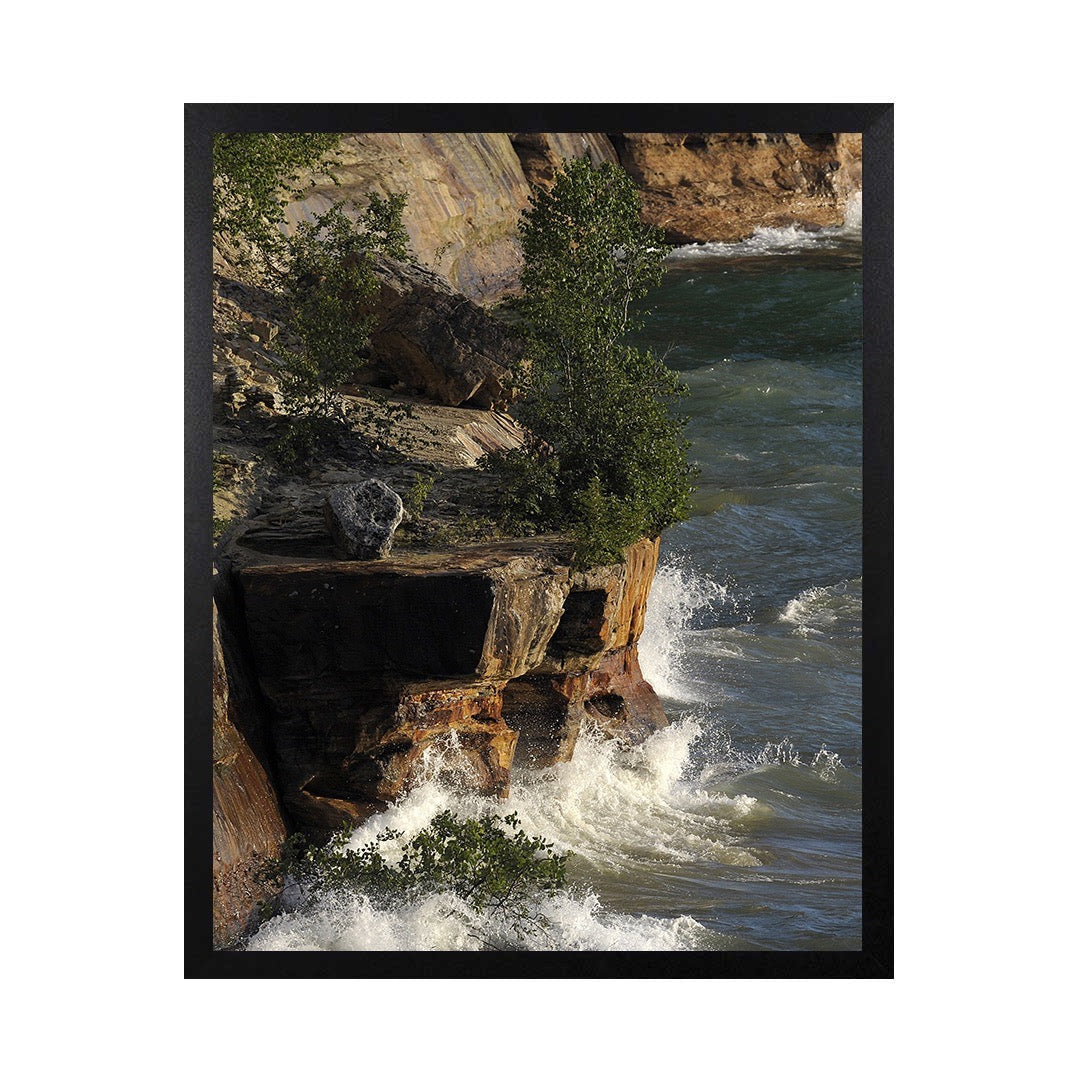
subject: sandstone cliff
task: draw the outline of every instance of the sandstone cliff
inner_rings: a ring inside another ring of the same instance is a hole
[[[625,562],[583,573],[570,570],[568,545],[560,537],[497,542],[454,551],[396,555],[371,562],[289,560],[258,553],[239,533],[229,548],[260,686],[271,708],[270,733],[282,798],[292,820],[315,835],[364,818],[402,794],[414,781],[442,777],[489,795],[507,795],[513,762],[539,766],[570,758],[582,725],[591,723],[610,735],[639,741],[667,722],[657,696],[641,676],[636,649],[658,552],[657,540],[645,540],[629,550]]]
[[[484,516],[497,501],[494,478],[475,467],[484,453],[520,446],[525,433],[506,412],[470,406],[501,401],[505,332],[489,315],[426,270],[390,263],[381,267],[380,329],[373,342],[376,384],[342,388],[347,429],[308,464],[282,465],[272,448],[289,426],[275,374],[278,350],[288,334],[268,293],[221,276],[215,284],[214,395],[214,514],[222,534],[215,556],[228,619],[215,621],[214,932],[219,948],[235,942],[268,892],[256,876],[262,858],[273,857],[286,833],[299,829],[316,838],[344,822],[358,822],[425,778],[441,776],[490,796],[506,795],[513,765],[542,765],[568,758],[584,725],[622,739],[638,741],[667,722],[658,699],[641,675],[636,650],[659,542],[644,539],[620,563],[584,573],[571,569],[566,538],[493,540],[494,522]],[[422,506],[413,498],[390,557],[366,562],[338,558],[322,509],[334,487],[379,478],[405,498],[424,476],[434,482]]]
[[[547,187],[552,183],[556,169],[566,160],[587,156],[594,166],[606,161],[618,164],[618,157],[609,138],[601,133],[517,133],[511,136],[513,146],[529,184],[534,187]]]
[[[408,194],[408,204],[403,219],[420,263],[444,275],[463,295],[487,304],[515,290],[522,260],[515,233],[518,216],[527,205],[531,186],[549,185],[555,169],[566,158],[588,156],[593,162],[616,161],[630,174],[641,191],[643,218],[662,229],[673,244],[743,239],[759,227],[801,224],[816,226],[840,224],[850,195],[861,188],[861,135],[857,133],[375,133],[346,135],[335,175],[338,186],[320,177],[305,198],[288,207],[287,218],[293,224],[343,198],[365,202],[369,192]]]
[[[515,236],[517,217],[527,204],[530,189],[508,135],[497,133],[372,133],[346,135],[334,175],[339,185],[319,181],[304,199],[289,206],[285,216],[293,224],[344,198],[366,203],[368,193],[407,193],[408,203],[403,218],[416,254],[422,264],[441,273],[460,291],[473,299],[491,300],[513,288],[522,260]]]
[[[216,604],[213,611],[213,764],[212,795],[213,835],[213,937],[216,945],[228,945],[245,931],[259,902],[271,900],[275,892],[257,879],[262,860],[276,857],[287,834],[277,797],[264,763],[267,754],[265,724],[259,700],[248,684],[236,639],[222,623]]]
[[[620,162],[641,191],[643,218],[662,229],[672,243],[743,240],[757,228],[795,224],[836,225],[843,222],[846,203],[852,193],[861,189],[861,134],[842,133],[801,134],[784,133],[622,134],[612,137]]]

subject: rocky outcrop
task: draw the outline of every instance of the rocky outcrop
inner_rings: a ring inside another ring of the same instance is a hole
[[[849,196],[861,188],[861,134],[857,133],[576,133],[375,133],[346,135],[335,174],[338,186],[319,176],[306,196],[286,209],[292,226],[344,198],[364,205],[370,192],[408,194],[403,220],[420,263],[443,274],[461,293],[483,304],[516,290],[522,254],[515,234],[520,213],[528,204],[530,185],[545,187],[564,158],[587,156],[595,163],[617,160],[640,187],[644,219],[664,230],[672,243],[744,239],[762,226],[841,224]]]
[[[511,136],[513,146],[519,158],[523,172],[530,185],[534,187],[549,187],[553,181],[555,171],[566,161],[587,156],[594,166],[606,161],[618,164],[618,157],[610,140],[604,133],[517,133]]]
[[[445,275],[453,286],[470,298],[485,301],[499,297],[515,286],[522,259],[515,232],[519,212],[528,204],[529,188],[507,133],[362,133],[345,135],[335,172],[337,186],[318,176],[305,197],[286,208],[287,219],[293,225],[327,209],[334,202],[347,198],[365,206],[370,193],[408,195],[403,218],[414,252],[423,264]]]
[[[624,562],[581,573],[570,568],[565,540],[552,538],[493,543],[452,553],[400,555],[378,563],[262,561],[250,552],[236,576],[260,687],[272,708],[270,730],[281,794],[288,812],[303,828],[321,832],[368,816],[420,779],[449,774],[459,783],[486,794],[505,796],[519,738],[525,765],[541,765],[568,758],[582,726],[591,723],[607,734],[637,741],[667,723],[658,699],[641,675],[635,651],[658,553],[658,540],[644,540],[629,549]]]
[[[257,877],[262,859],[276,855],[288,829],[301,828],[314,837],[383,807],[423,779],[440,776],[487,795],[507,795],[513,766],[543,767],[570,758],[582,730],[595,729],[613,738],[639,742],[668,721],[641,671],[636,650],[659,548],[656,539],[635,544],[621,563],[584,572],[571,568],[566,541],[554,538],[476,543],[490,523],[476,516],[495,501],[494,478],[474,467],[484,452],[520,446],[525,433],[509,416],[492,410],[511,400],[510,371],[522,356],[520,343],[479,306],[515,289],[521,262],[515,232],[532,186],[544,187],[562,160],[585,153],[595,162],[618,159],[642,190],[644,216],[677,242],[742,239],[763,225],[837,225],[849,195],[860,188],[861,137],[841,134],[409,134],[347,135],[335,186],[321,179],[287,213],[293,224],[344,198],[364,202],[369,192],[408,194],[405,224],[423,267],[383,260],[369,386],[346,388],[341,409],[349,431],[298,474],[273,465],[273,450],[285,425],[276,365],[281,349],[295,348],[271,294],[221,274],[214,283],[214,523],[224,522],[217,557],[235,596],[226,624],[214,617],[214,938],[219,947],[235,941],[270,891]],[[401,526],[393,555],[371,562],[341,560],[323,509],[332,488],[376,477],[399,492],[427,491],[427,503]]]
[[[521,357],[524,348],[517,338],[470,299],[454,291],[443,277],[416,265],[381,257],[376,268],[381,290],[374,306],[378,321],[371,340],[371,362],[391,374],[403,387],[440,405],[492,408],[510,402],[510,370]]]
[[[620,162],[641,191],[643,219],[663,230],[671,243],[739,240],[751,235],[756,228],[796,224],[841,225],[849,196],[861,187],[861,133],[741,133],[649,133],[616,135],[612,140]]]
[[[274,788],[256,750],[265,756],[265,721],[259,714],[259,703],[246,682],[237,644],[221,621],[216,604],[213,611],[213,768],[212,791],[213,838],[213,940],[216,948],[233,944],[249,926],[260,901],[270,901],[275,891],[257,878],[263,859],[276,857],[287,834]]]

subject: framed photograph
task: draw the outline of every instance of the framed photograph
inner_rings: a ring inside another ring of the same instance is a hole
[[[186,927],[188,977],[892,977],[892,105],[190,105],[186,107],[187,550]]]

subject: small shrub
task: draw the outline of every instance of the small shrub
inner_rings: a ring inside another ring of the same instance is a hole
[[[356,376],[363,365],[376,319],[371,305],[379,287],[371,255],[384,252],[398,258],[407,255],[407,235],[400,220],[406,196],[396,194],[386,199],[373,195],[367,207],[354,222],[339,203],[302,225],[288,241],[288,267],[277,277],[288,312],[288,325],[301,343],[298,348],[282,351],[279,381],[287,410],[294,415],[339,420],[343,419],[338,387]]]
[[[421,518],[427,500],[433,488],[436,478],[434,474],[418,474],[414,480],[403,500],[407,512],[415,523]]]
[[[297,473],[308,466],[319,453],[334,445],[341,434],[341,424],[337,418],[308,414],[294,417],[284,431],[270,446],[270,454],[280,467]]]
[[[268,862],[261,877],[281,886],[288,876],[302,885],[308,901],[334,890],[357,890],[384,908],[410,902],[430,894],[451,893],[463,899],[477,916],[502,916],[514,939],[520,941],[542,929],[533,908],[537,898],[555,895],[566,888],[566,867],[570,854],[553,854],[551,842],[525,834],[516,815],[483,814],[479,819],[464,819],[444,810],[405,844],[398,859],[393,861],[384,854],[385,845],[402,837],[401,831],[387,830],[359,850],[349,848],[350,827],[335,833],[325,847],[311,845],[301,833],[288,838],[280,859]]]
[[[556,531],[569,525],[570,519],[561,497],[559,469],[559,460],[550,450],[538,445],[538,440],[530,440],[525,447],[498,454],[489,454],[482,459],[481,466],[496,476],[499,482],[499,517],[501,526],[509,533],[526,534],[547,530]]]
[[[432,525],[426,532],[426,542],[435,547],[455,547],[489,541],[498,535],[497,523],[490,518],[476,512],[464,512],[452,521],[445,521]]]

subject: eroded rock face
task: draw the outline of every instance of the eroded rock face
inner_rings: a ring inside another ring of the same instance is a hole
[[[523,762],[540,765],[569,758],[581,728],[588,724],[611,736],[637,742],[667,722],[655,693],[641,675],[635,651],[658,553],[658,540],[644,540],[628,549],[625,562],[583,573],[571,570],[564,540],[495,543],[459,553],[402,556],[376,563],[282,563],[246,566],[236,574],[261,687],[274,710],[270,728],[284,805],[303,828],[325,830],[366,817],[425,777],[443,775],[485,794],[505,796],[519,740]]]
[[[213,615],[213,768],[212,791],[213,836],[213,941],[216,948],[231,946],[250,925],[259,902],[273,898],[274,890],[256,877],[264,859],[276,857],[287,834],[275,791],[265,768],[256,753],[263,718],[258,714],[259,705],[243,677],[243,667],[235,657],[235,644],[222,624],[215,604]],[[226,662],[226,649],[232,662]]]
[[[740,240],[752,234],[756,228],[794,224],[841,225],[848,197],[861,187],[861,133],[741,133],[644,133],[613,136],[613,143],[620,162],[641,191],[643,219],[663,230],[672,243]]]
[[[384,558],[390,553],[394,532],[403,519],[404,511],[402,500],[392,488],[379,479],[370,479],[361,483],[337,486],[330,493],[324,505],[324,517],[335,546],[346,558],[365,560]]]
[[[527,204],[529,188],[508,133],[357,133],[344,136],[338,167],[334,170],[338,186],[318,177],[304,199],[289,205],[285,215],[292,226],[344,199],[365,205],[369,194],[406,193],[409,199],[402,217],[415,253],[422,263],[444,275],[460,291],[473,300],[489,301],[515,288],[522,258],[516,235],[517,216]]]
[[[588,157],[594,166],[606,161],[618,164],[618,157],[611,142],[604,133],[517,133],[512,136],[512,143],[521,163],[522,169],[530,185],[544,188],[552,186],[555,171],[567,160]]]
[[[369,193],[407,193],[409,202],[402,217],[417,257],[471,299],[485,304],[517,290],[522,258],[516,232],[519,215],[528,205],[531,185],[545,187],[564,158],[588,156],[594,163],[617,160],[641,189],[644,219],[662,228],[673,243],[744,239],[763,226],[841,224],[849,195],[861,188],[861,133],[581,133],[371,133],[345,135],[337,187],[319,177],[305,198],[286,209],[287,218],[293,225],[345,198],[365,204]]]
[[[409,390],[439,404],[453,406],[467,405],[488,409],[510,402],[510,370],[524,352],[521,342],[472,301],[453,290],[445,279],[423,267],[381,257],[375,267],[381,285],[377,305],[378,323],[371,340],[371,361],[391,374]]]

